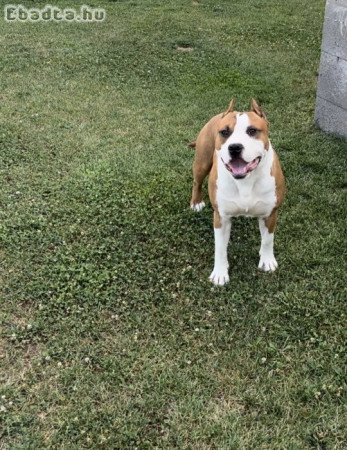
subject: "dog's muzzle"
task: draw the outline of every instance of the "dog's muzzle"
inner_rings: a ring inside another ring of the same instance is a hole
[[[261,159],[261,157],[260,156],[248,163],[241,158],[242,157],[232,158],[227,164],[222,158],[222,161],[224,164],[227,170],[232,174],[234,178],[239,179],[246,177],[246,175],[254,170],[258,165]]]

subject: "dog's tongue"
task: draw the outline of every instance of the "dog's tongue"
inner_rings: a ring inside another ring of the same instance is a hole
[[[257,158],[252,161],[248,163],[241,158],[237,158],[239,159],[234,159],[230,161],[228,165],[234,175],[241,176],[239,175],[244,175],[256,168],[259,162],[259,158]]]
[[[231,167],[233,174],[238,175],[243,175],[247,173],[247,165],[248,165],[243,159],[239,158],[240,159],[235,159],[233,160],[229,163]]]

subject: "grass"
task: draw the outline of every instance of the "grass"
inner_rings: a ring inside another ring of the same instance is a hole
[[[345,203],[346,141],[321,133],[313,124],[314,107],[324,5],[323,0],[280,2],[275,0],[195,1],[99,1],[89,5],[106,8],[108,17],[103,24],[1,24],[1,156],[0,225],[1,263],[0,407],[1,449],[161,448],[232,449],[343,449],[346,444],[346,316]],[[238,109],[246,109],[252,95],[264,105],[271,123],[271,139],[281,158],[289,190],[280,217],[275,247],[280,269],[272,275],[257,273],[259,239],[256,220],[234,219],[230,252],[231,282],[226,288],[213,288],[207,279],[213,265],[213,236],[210,205],[199,215],[189,211],[192,151],[186,147],[208,118],[224,109],[232,96],[238,99]],[[55,6],[76,6],[79,2],[55,1]]]

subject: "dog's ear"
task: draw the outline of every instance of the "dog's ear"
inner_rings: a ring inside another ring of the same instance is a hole
[[[233,112],[234,110],[235,104],[236,102],[234,98],[230,101],[230,102],[227,110],[223,113],[222,117],[223,117],[230,112]]]
[[[263,118],[267,121],[266,115],[265,114],[262,108],[258,105],[257,101],[253,98],[252,97],[250,107],[251,111],[255,112],[256,114],[262,118]]]

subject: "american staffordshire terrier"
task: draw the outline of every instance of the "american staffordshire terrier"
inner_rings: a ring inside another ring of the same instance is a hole
[[[268,122],[262,109],[253,98],[248,112],[240,112],[234,111],[235,103],[233,99],[226,111],[211,118],[209,122],[202,128],[195,142],[189,145],[196,149],[193,167],[193,186],[190,207],[195,211],[201,211],[205,205],[202,195],[202,182],[209,173],[208,189],[209,196],[214,212],[215,257],[213,270],[209,278],[215,285],[224,285],[229,281],[227,251],[231,226],[231,217],[236,216],[258,217],[261,239],[259,269],[265,271],[275,271],[278,265],[274,255],[274,234],[279,207],[283,202],[285,191],[285,182],[278,157],[270,142],[268,134]]]

